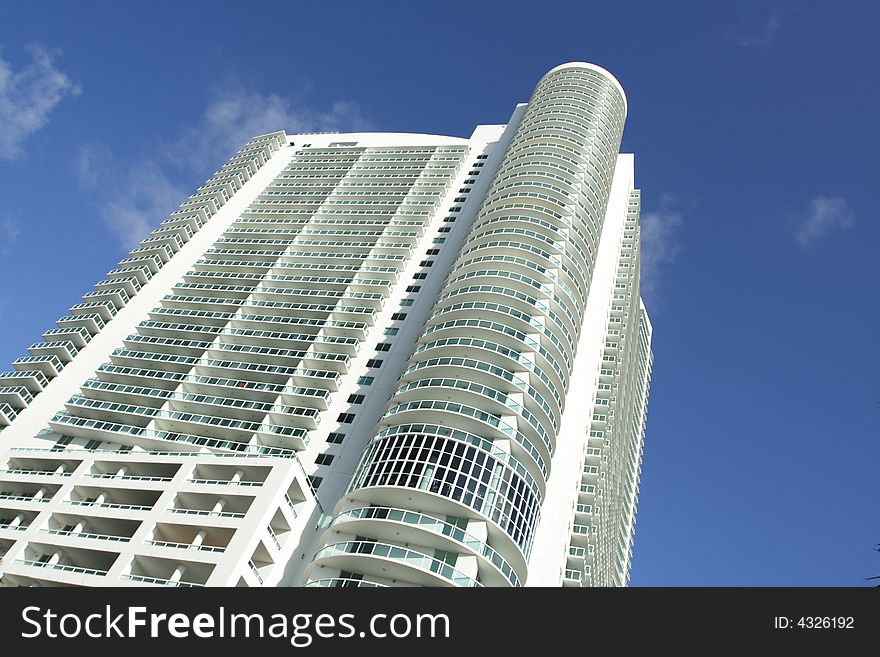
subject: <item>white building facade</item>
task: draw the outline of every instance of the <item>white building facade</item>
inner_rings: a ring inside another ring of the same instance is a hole
[[[99,283],[0,378],[0,584],[8,586],[623,586],[628,582],[651,367],[651,326],[639,293],[639,192],[634,187],[633,156],[618,153],[627,109],[624,92],[612,75],[593,64],[571,63],[551,70],[506,125],[478,126],[469,138],[390,133],[265,134],[252,140]]]

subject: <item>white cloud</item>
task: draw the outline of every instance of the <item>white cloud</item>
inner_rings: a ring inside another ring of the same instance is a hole
[[[8,61],[0,58],[0,159],[13,160],[24,154],[23,145],[27,138],[49,123],[49,115],[65,96],[80,94],[80,87],[71,80],[68,75],[55,66],[54,59],[60,52],[37,45],[27,47],[32,61],[16,72]]]
[[[133,164],[119,163],[108,149],[98,146],[81,147],[76,167],[80,185],[100,196],[99,209],[100,217],[124,248],[131,249],[153,229],[188,196],[182,186],[174,183],[156,160],[149,159]]]
[[[239,89],[221,91],[216,91],[197,125],[186,130],[178,138],[162,146],[162,156],[169,161],[177,162],[192,170],[198,171],[217,166],[256,135],[283,129],[290,134],[317,131],[357,131],[370,128],[370,123],[361,116],[357,105],[346,101],[336,101],[326,112],[300,105],[294,105],[290,99],[274,94],[264,95]]]
[[[736,40],[737,45],[744,48],[765,48],[770,46],[775,39],[782,22],[782,12],[778,9],[771,12],[768,18],[758,30],[754,32],[740,35]]]
[[[2,230],[2,241],[7,244],[15,241],[20,233],[20,223],[16,220],[9,218],[5,218],[0,224],[0,230]]]
[[[0,257],[4,257],[10,253],[13,244],[19,235],[21,230],[21,222],[6,213],[0,216]]]
[[[827,197],[819,195],[811,201],[808,212],[801,220],[795,234],[795,238],[800,246],[805,247],[811,246],[834,231],[844,230],[854,225],[856,221],[855,217],[844,197]]]
[[[176,137],[158,145],[148,157],[130,164],[120,164],[116,156],[105,147],[91,146],[82,148],[76,166],[81,186],[103,196],[99,199],[102,218],[124,247],[131,248],[193,192],[192,180],[205,180],[253,136],[283,129],[289,133],[336,130],[353,131],[368,129],[371,124],[362,117],[356,104],[339,100],[323,112],[294,102],[277,94],[266,95],[237,88],[232,90],[216,91],[196,125],[186,129]]]
[[[659,210],[641,213],[640,224],[641,256],[640,265],[640,282],[641,292],[646,301],[656,306],[659,299],[662,280],[665,269],[675,261],[681,248],[678,239],[678,229],[684,222],[681,212],[674,208],[675,198],[672,194],[662,194],[660,200]]]

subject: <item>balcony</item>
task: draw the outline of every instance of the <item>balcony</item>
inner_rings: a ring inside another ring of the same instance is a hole
[[[72,340],[60,341],[43,343],[37,343],[31,344],[28,348],[28,352],[33,356],[55,356],[61,360],[61,362],[66,363],[70,362],[78,352],[78,348],[75,345]]]
[[[73,459],[60,459],[32,458],[16,456],[8,459],[0,471],[0,475],[13,475],[17,477],[31,478],[35,477],[40,479],[54,476],[69,477],[82,461]]]
[[[341,532],[360,535],[366,535],[381,541],[403,542],[476,556],[480,565],[480,581],[487,586],[520,586],[520,577],[508,561],[484,540],[477,539],[458,526],[449,523],[439,518],[422,513],[389,507],[374,506],[359,508],[337,514],[331,526]]]
[[[50,536],[61,545],[67,545],[88,547],[90,543],[96,541],[114,543],[121,543],[128,542],[140,526],[140,522],[135,520],[66,513],[53,513],[45,527],[39,530],[39,533]]]
[[[91,339],[91,335],[85,328],[79,327],[53,329],[45,332],[42,336],[45,342],[49,343],[58,341],[63,342],[71,342],[78,349],[83,349]]]
[[[33,399],[32,394],[23,386],[4,386],[0,388],[0,404],[6,404],[15,409],[24,409]]]
[[[20,357],[12,363],[14,369],[20,372],[32,370],[38,370],[46,377],[51,379],[58,376],[64,365],[60,359],[53,355],[40,356]]]
[[[259,487],[263,485],[270,471],[269,467],[255,466],[238,466],[215,464],[199,463],[195,468],[192,475],[187,481],[194,484],[212,486]]]
[[[396,545],[367,541],[354,540],[331,544],[319,551],[315,556],[314,563],[316,567],[311,572],[318,572],[317,567],[324,566],[359,572],[369,575],[400,580],[426,586],[443,586],[482,587],[482,584],[440,560],[417,551]]]
[[[46,569],[46,573],[37,576],[52,579],[61,574],[85,575],[90,576],[104,577],[112,566],[118,557],[118,553],[75,547],[66,546],[62,548],[54,545],[44,543],[30,542],[25,549],[23,558],[15,560],[12,565],[38,569]]]
[[[6,403],[0,403],[0,426],[9,426],[18,414],[19,410],[14,408]]]
[[[99,312],[84,312],[81,313],[59,318],[55,324],[61,328],[70,328],[83,327],[92,335],[98,334],[105,324],[104,314]],[[96,302],[85,304],[79,304],[80,308],[85,308],[89,306],[94,306],[103,307],[108,306],[113,307],[113,314],[116,314],[116,308],[111,302]]]
[[[216,566],[212,563],[173,559],[142,555],[136,555],[132,561],[129,571],[121,575],[122,579],[135,584],[174,587],[199,587],[204,586]]]
[[[148,511],[152,509],[161,495],[162,490],[155,490],[128,488],[120,488],[106,489],[99,486],[76,486],[71,492],[66,504],[75,507],[84,507],[90,509],[87,511],[81,510],[77,512],[99,515],[106,518],[106,511],[110,511],[110,517],[119,518],[116,512],[121,511],[128,512],[132,511],[137,512]]]
[[[234,536],[234,529],[161,522],[156,524],[151,538],[145,540],[145,544],[158,548],[161,553],[171,554],[181,551],[213,553],[223,553]]]
[[[334,588],[366,587],[370,588],[386,587],[386,585],[373,582],[368,580],[351,578],[336,577],[332,578],[313,580],[306,583],[303,587]]]
[[[173,514],[230,519],[239,519],[244,517],[254,501],[254,497],[245,495],[197,493],[193,492],[180,492],[175,498],[173,505],[166,510]]]
[[[22,386],[32,395],[43,391],[49,380],[43,373],[37,370],[5,372],[0,373],[0,385],[7,386]]]
[[[12,540],[16,539],[15,533],[25,531],[31,524],[38,515],[38,511],[23,511],[6,508],[0,508],[0,536],[4,535],[11,536]]]

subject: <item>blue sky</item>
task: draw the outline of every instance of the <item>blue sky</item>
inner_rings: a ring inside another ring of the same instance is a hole
[[[628,93],[629,109],[622,150],[636,153],[637,184],[642,188],[645,295],[655,326],[655,362],[632,581],[636,585],[863,585],[863,578],[880,573],[878,502],[880,371],[876,199],[880,104],[876,67],[880,59],[880,9],[870,2],[789,2],[437,3],[251,2],[58,3],[0,2],[0,363],[16,359],[138,241],[251,135],[263,131],[375,129],[468,135],[477,123],[504,123],[517,102],[527,100],[540,75],[561,62],[592,61],[614,72]]]

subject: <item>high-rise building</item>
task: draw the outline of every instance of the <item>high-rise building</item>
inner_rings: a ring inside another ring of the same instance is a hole
[[[639,191],[634,188],[633,155],[618,153],[627,107],[623,90],[607,70],[573,62],[550,70],[505,125],[480,125],[469,138],[397,133],[269,134],[254,138],[48,331],[0,379],[0,579],[3,585],[326,586],[621,586],[628,582],[651,365],[651,327],[639,294]]]

